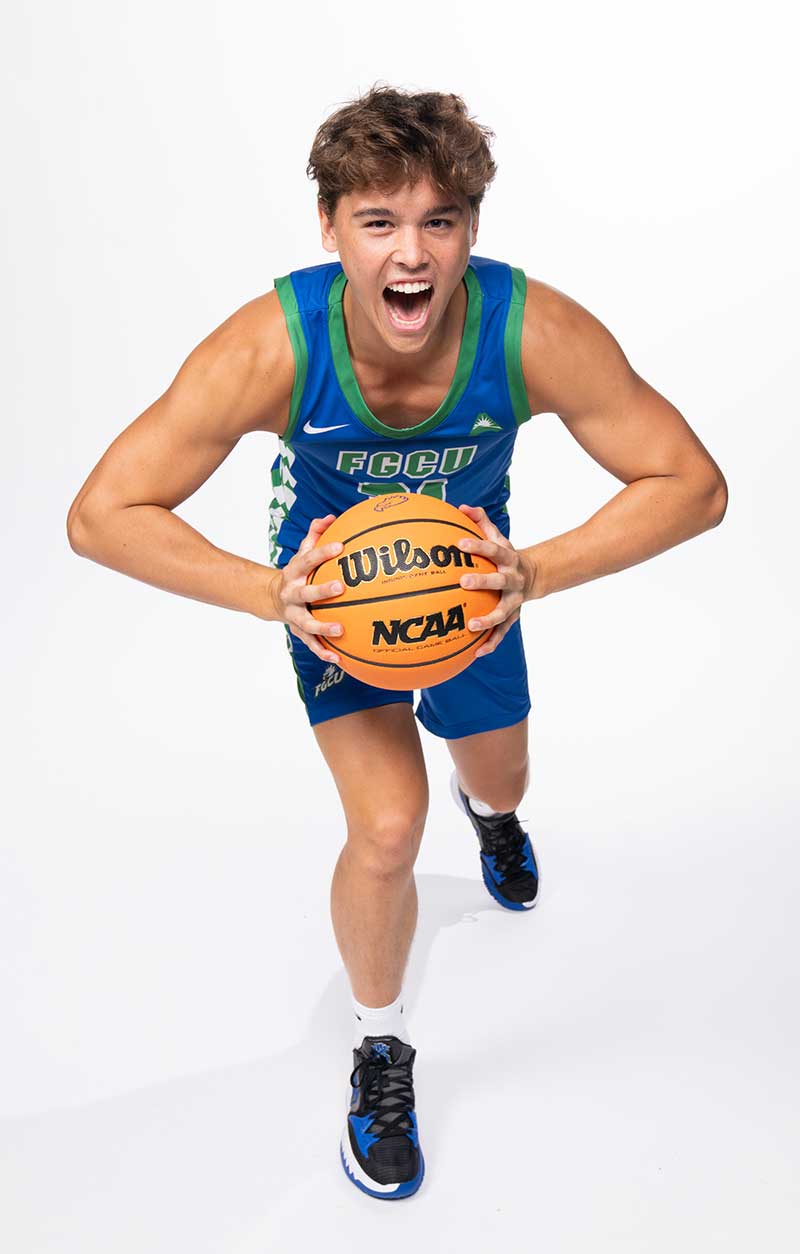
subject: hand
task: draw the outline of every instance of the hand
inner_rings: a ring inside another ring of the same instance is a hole
[[[342,635],[342,624],[322,622],[314,617],[306,607],[312,603],[342,594],[343,584],[336,580],[310,587],[306,581],[309,574],[324,561],[338,554],[344,546],[338,541],[319,546],[319,538],[337,516],[331,513],[323,518],[312,520],[307,534],[296,553],[271,583],[270,589],[278,620],[286,623],[292,632],[321,660],[340,664],[340,658],[317,641],[317,637]]]
[[[494,628],[475,654],[478,658],[494,651],[520,615],[521,604],[530,597],[536,573],[535,566],[512,546],[510,542],[491,521],[483,508],[461,504],[458,508],[479,525],[486,539],[482,540],[477,537],[464,537],[458,541],[459,549],[479,554],[487,558],[497,566],[497,573],[473,573],[462,575],[459,582],[463,588],[488,588],[501,590],[501,597],[495,609],[483,617],[470,619],[467,625],[470,630],[478,632]]]

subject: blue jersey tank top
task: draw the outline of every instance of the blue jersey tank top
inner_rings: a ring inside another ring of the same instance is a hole
[[[274,280],[294,352],[295,372],[288,424],[272,468],[272,497],[269,514],[269,560],[282,568],[297,551],[313,518],[341,512],[372,495],[388,492],[430,493],[453,504],[481,505],[505,536],[509,535],[508,499],[510,491],[509,468],[518,426],[531,416],[521,368],[521,336],[526,288],[525,272],[504,263],[472,255],[463,277],[467,292],[467,310],[456,370],[447,394],[435,414],[414,425],[399,430],[380,421],[369,409],[361,393],[349,356],[341,300],[347,280],[340,261],[295,270]]]

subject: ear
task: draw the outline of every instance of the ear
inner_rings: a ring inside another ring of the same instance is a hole
[[[470,246],[472,247],[476,244],[477,240],[478,229],[480,213],[480,207],[472,213],[471,234],[471,239]]]
[[[323,248],[328,252],[338,252],[338,245],[336,239],[336,234],[332,219],[328,216],[318,200],[317,207],[320,225]]]

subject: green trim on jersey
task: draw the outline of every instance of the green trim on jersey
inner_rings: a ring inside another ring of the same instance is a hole
[[[299,671],[297,667],[290,638],[290,628],[286,625],[286,643],[295,675],[298,692],[303,704],[307,706],[306,698]]]
[[[308,365],[308,353],[306,340],[290,275],[285,275],[273,280],[284,313],[293,351],[295,364],[295,373],[291,397],[289,417],[286,430],[282,438],[286,443],[290,440],[294,432],[301,406]]]
[[[467,311],[456,369],[447,395],[433,415],[412,427],[398,428],[385,424],[370,411],[359,388],[348,349],[342,311],[343,290],[347,280],[344,270],[338,274],[331,285],[329,296],[328,324],[333,361],[339,382],[346,399],[357,418],[368,427],[379,434],[396,440],[414,437],[428,432],[445,420],[455,407],[465,390],[474,365],[481,323],[482,294],[479,280],[473,268],[469,264],[463,277],[467,290]]]
[[[528,420],[531,416],[521,364],[521,340],[527,284],[526,275],[522,269],[512,266],[512,295],[508,310],[504,336],[504,347],[507,378],[513,411],[518,426]]]

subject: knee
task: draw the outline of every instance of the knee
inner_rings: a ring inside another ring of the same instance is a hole
[[[497,812],[509,812],[517,809],[527,791],[529,780],[529,760],[527,756],[517,764],[509,763],[500,778],[495,777],[486,783],[478,798]]]
[[[349,823],[347,846],[349,853],[361,863],[363,869],[379,878],[388,878],[410,875],[418,852],[424,828],[427,807],[421,806],[416,808],[404,807],[383,810],[378,814]]]

